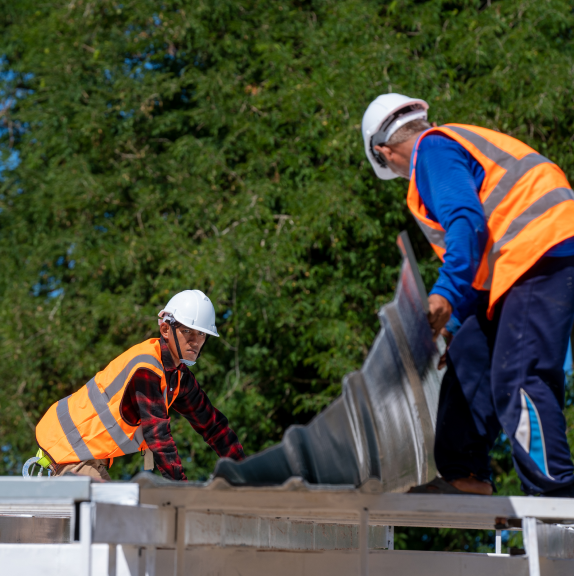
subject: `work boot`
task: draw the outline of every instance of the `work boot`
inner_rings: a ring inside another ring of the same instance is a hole
[[[467,478],[461,478],[451,481],[447,481],[442,478],[438,477],[431,481],[425,484],[413,487],[407,493],[434,494],[462,494],[485,495],[491,495],[493,491],[491,483],[481,481],[472,476]]]
[[[492,483],[479,480],[475,477],[471,476],[467,478],[461,478],[449,481],[449,483],[460,491],[464,493],[489,496],[492,495],[493,491]]]

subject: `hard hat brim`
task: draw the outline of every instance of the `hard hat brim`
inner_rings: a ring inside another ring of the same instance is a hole
[[[219,337],[217,331],[203,327],[193,323],[193,320],[190,325],[189,321],[181,317],[178,318],[177,310],[174,314],[170,312],[163,310],[159,312],[158,317],[160,318],[160,322],[163,321],[164,314],[169,314],[180,324],[187,328],[202,332],[215,337]]]

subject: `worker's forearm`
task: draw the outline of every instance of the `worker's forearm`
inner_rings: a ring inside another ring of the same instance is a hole
[[[227,418],[211,404],[210,400],[195,379],[189,381],[189,386],[184,392],[179,394],[172,407],[185,417],[194,429],[203,437],[204,441],[214,449],[219,456],[232,458],[239,461],[244,457],[242,447],[236,435],[229,426]]]
[[[220,457],[227,457],[238,461],[245,458],[242,445],[241,445],[235,432],[226,424],[220,428],[218,432],[206,440],[208,443],[216,452]],[[228,422],[226,418],[224,422]]]
[[[447,299],[455,311],[471,291],[472,284],[480,263],[487,238],[487,227],[484,212],[478,194],[482,181],[484,171],[461,145],[445,137],[430,136],[423,140],[419,150],[416,181],[423,201],[428,210],[428,217],[439,222],[445,231],[446,251],[438,280],[431,294],[436,293]]]
[[[170,421],[159,383],[151,379],[137,378],[134,383],[135,389],[135,396],[139,413],[144,438],[148,447],[154,453],[154,462],[164,477],[176,480],[182,480],[186,479],[178,452],[170,430]]]
[[[452,222],[446,232],[446,240],[447,248],[443,265],[439,271],[439,277],[430,294],[439,294],[448,300],[455,311],[463,302],[472,295],[472,285],[479,266],[484,246],[483,231],[478,234],[475,227],[481,222],[474,222],[465,217],[461,217]]]
[[[154,453],[154,462],[161,474],[166,478],[174,480],[187,480],[183,468],[177,449],[175,442],[172,437],[169,425],[169,421],[165,422],[156,422],[154,426],[149,424],[143,427],[144,438],[148,447]]]

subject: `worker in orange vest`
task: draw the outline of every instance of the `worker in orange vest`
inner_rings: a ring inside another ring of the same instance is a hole
[[[489,454],[501,430],[510,441],[515,466],[525,493],[574,497],[574,470],[567,441],[564,414],[564,361],[574,320],[574,194],[561,168],[519,140],[486,128],[462,124],[430,125],[427,118],[428,103],[399,94],[385,94],[372,101],[364,115],[362,129],[366,154],[379,178],[386,180],[400,176],[410,181],[406,203],[443,265],[428,299],[430,326],[436,339],[441,332],[451,344],[441,363],[447,366],[440,393],[434,457],[441,476],[411,492],[492,494],[493,486]]]
[[[164,477],[174,480],[187,480],[170,429],[168,411],[170,407],[182,414],[220,456],[241,460],[244,456],[242,447],[224,415],[213,407],[189,368],[195,364],[208,337],[218,337],[215,321],[215,310],[209,298],[200,290],[187,290],[174,296],[159,314],[160,337],[148,340],[131,348],[115,359],[76,392],[52,405],[36,427],[36,437],[43,461],[47,460],[53,475],[58,476],[70,472],[109,480],[108,468],[115,457],[142,451],[147,469],[153,469],[154,462]]]

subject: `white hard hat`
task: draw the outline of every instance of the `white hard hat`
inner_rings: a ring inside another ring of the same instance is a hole
[[[165,307],[158,315],[160,319],[157,323],[161,325],[166,319],[171,318],[189,328],[214,336],[219,337],[215,323],[215,311],[212,303],[208,297],[200,290],[186,290],[173,296]]]
[[[399,128],[416,119],[427,119],[427,111],[429,106],[424,100],[411,98],[400,94],[391,93],[378,96],[368,107],[362,119],[362,133],[364,141],[366,154],[376,174],[380,179],[387,180],[399,177],[392,170],[378,160],[373,153],[372,145],[381,145],[389,139]]]

